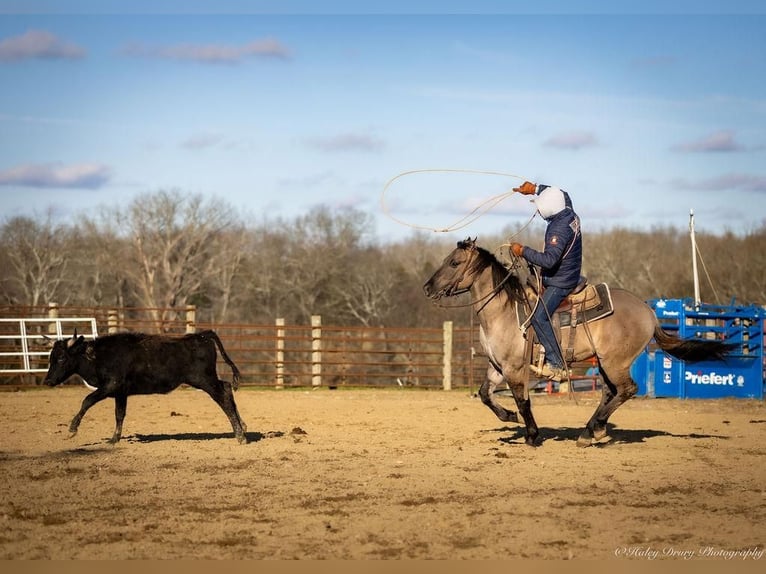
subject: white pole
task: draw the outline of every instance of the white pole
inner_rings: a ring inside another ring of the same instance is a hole
[[[692,251],[692,263],[694,287],[694,296],[695,308],[699,309],[700,301],[700,296],[699,281],[697,265],[696,242],[694,227],[694,213],[692,208],[690,211],[690,231]]]
[[[317,315],[311,315],[312,337],[312,359],[311,378],[313,387],[317,387],[321,386],[322,374],[321,376],[322,366],[321,319],[321,316]]]
[[[452,390],[452,372],[451,368],[452,360],[453,324],[453,321],[445,321],[443,324],[443,390]]]
[[[285,331],[285,318],[276,318],[276,331],[277,335],[276,348],[276,382],[275,386],[278,390],[284,388],[284,367]]]

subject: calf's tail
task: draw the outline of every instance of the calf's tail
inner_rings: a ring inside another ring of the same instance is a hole
[[[216,332],[212,330],[204,331],[205,335],[213,339],[217,346],[220,353],[224,360],[230,367],[232,371],[232,387],[235,391],[238,389],[240,377],[240,371],[228,355],[225,350],[221,341]]]
[[[728,344],[721,341],[713,340],[682,339],[675,335],[667,332],[657,325],[654,331],[654,338],[660,348],[664,351],[676,358],[688,362],[697,362],[705,360],[724,360],[737,345]]]

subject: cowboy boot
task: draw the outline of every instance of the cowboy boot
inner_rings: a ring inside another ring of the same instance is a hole
[[[552,367],[549,363],[545,363],[542,368],[541,368],[534,364],[530,365],[532,372],[538,376],[558,382],[560,382],[564,379],[568,379],[568,373],[566,368]]]

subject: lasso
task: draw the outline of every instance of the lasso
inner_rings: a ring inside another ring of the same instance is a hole
[[[437,228],[409,223],[392,215],[387,206],[385,200],[389,187],[398,179],[405,176],[420,173],[464,173],[490,175],[515,178],[521,181],[526,181],[526,179],[518,175],[504,172],[464,169],[438,168],[440,169],[420,169],[401,172],[387,182],[382,191],[380,201],[383,212],[386,216],[400,224],[414,229],[431,231],[441,233],[455,231],[468,226],[506,199],[513,195],[514,191],[508,191],[485,200],[469,213],[452,224],[444,228]],[[512,237],[519,234],[530,225],[536,214],[536,211],[531,217]],[[500,247],[508,246],[505,244]]]

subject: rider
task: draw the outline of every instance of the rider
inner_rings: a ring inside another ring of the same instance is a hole
[[[532,370],[540,376],[557,381],[568,378],[565,363],[551,324],[550,319],[557,308],[579,283],[581,277],[582,259],[582,242],[579,217],[574,211],[568,194],[559,188],[525,181],[521,186],[512,190],[525,195],[537,195],[533,200],[541,216],[548,222],[545,234],[545,244],[543,253],[517,243],[511,244],[511,251],[518,257],[522,257],[542,269],[542,280],[544,289],[532,317],[532,324],[545,351],[546,362],[542,369],[532,364]]]

